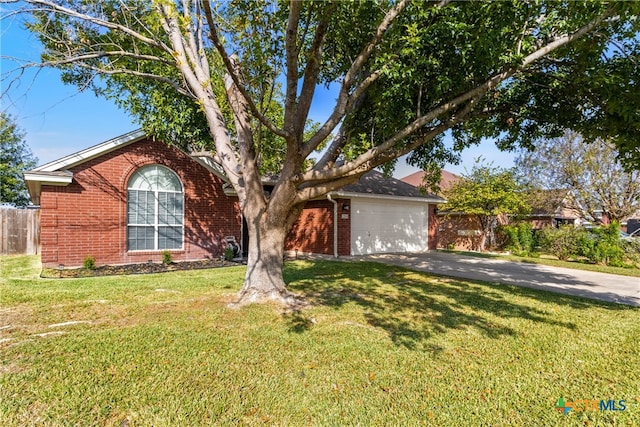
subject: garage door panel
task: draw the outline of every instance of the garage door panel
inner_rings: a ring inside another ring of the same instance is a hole
[[[387,200],[358,199],[352,200],[351,253],[355,255],[362,254],[393,252],[420,252],[427,250],[427,205],[420,203],[410,203]]]

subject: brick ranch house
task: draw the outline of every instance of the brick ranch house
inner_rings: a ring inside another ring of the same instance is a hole
[[[196,260],[223,256],[227,236],[232,236],[246,249],[247,238],[237,197],[218,164],[210,157],[196,154],[190,155],[180,149],[146,137],[139,129],[26,172],[25,178],[33,203],[41,208],[41,254],[43,267],[80,267],[87,256],[94,256],[97,264],[127,264],[161,260],[163,250],[169,250],[174,261]],[[289,234],[286,244],[287,251],[337,256],[390,252],[421,252],[436,248],[437,240],[436,206],[444,199],[421,193],[414,187],[372,170],[358,182],[331,193],[324,199],[309,201]]]

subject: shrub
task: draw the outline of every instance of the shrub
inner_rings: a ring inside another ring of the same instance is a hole
[[[542,233],[540,240],[540,245],[545,252],[553,254],[563,261],[573,257],[584,257],[591,263],[615,266],[624,266],[625,259],[635,263],[635,257],[633,253],[632,243],[628,244],[620,239],[618,223],[613,223],[607,226],[595,228],[590,230],[578,229],[571,227],[565,227],[558,229],[545,229]]]
[[[532,225],[528,222],[523,222],[517,225],[518,237],[522,250],[529,254],[535,251],[537,244],[534,232]]]
[[[630,263],[624,266],[632,267],[635,265],[640,269],[640,238],[629,240],[624,240],[621,242],[621,246],[624,252],[624,258]]]
[[[498,228],[497,233],[497,238],[503,248],[512,252],[515,252],[520,250],[518,235],[516,225],[505,225]]]
[[[615,222],[607,226],[596,228],[589,231],[587,235],[580,243],[580,255],[584,256],[592,263],[602,264],[615,266],[619,266],[623,265],[625,255],[625,251],[619,233],[620,228],[618,223]]]
[[[527,222],[523,222],[504,226],[500,227],[501,240],[503,240],[503,245],[505,249],[510,251],[515,254],[525,256],[529,256],[534,252],[537,245],[536,238],[531,224]]]
[[[540,246],[543,252],[547,252],[556,256],[561,260],[567,260],[572,257],[580,256],[582,243],[584,236],[584,230],[579,229],[569,226],[570,227],[552,228],[546,228],[540,232],[539,241]]]
[[[228,246],[225,248],[224,255],[225,259],[228,261],[229,261],[233,260],[234,256],[234,248],[230,246]]]
[[[96,260],[95,257],[91,256],[88,256],[84,258],[83,263],[84,268],[89,270],[93,270],[95,267]]]
[[[172,255],[170,251],[168,250],[164,250],[162,253],[162,262],[164,265],[168,265],[172,263]]]

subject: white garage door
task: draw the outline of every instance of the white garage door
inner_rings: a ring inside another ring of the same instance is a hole
[[[428,207],[427,203],[406,202],[382,199],[358,199],[351,200],[351,255],[396,252],[419,252],[428,250]]]

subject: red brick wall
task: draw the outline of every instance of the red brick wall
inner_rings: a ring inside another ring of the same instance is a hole
[[[438,248],[438,234],[439,220],[437,214],[437,204],[428,204],[428,250],[434,250]]]
[[[483,236],[477,234],[481,229],[481,225],[475,216],[463,215],[453,215],[448,217],[444,216],[439,216],[438,247],[447,249],[450,248],[457,250],[479,250],[481,246]]]
[[[482,228],[480,223],[475,215],[453,215],[449,216],[443,215],[439,215],[438,238],[438,247],[447,249],[450,248],[457,250],[479,251],[485,238],[482,234]],[[508,223],[508,217],[505,215],[499,215],[497,219],[498,225],[504,225]]]
[[[338,256],[347,256],[351,254],[351,238],[350,234],[351,228],[351,203],[350,199],[336,199],[338,206]]]
[[[96,258],[96,264],[122,264],[162,260],[161,251],[127,251],[126,234],[126,190],[129,177],[140,167],[149,164],[161,164],[173,170],[181,179],[185,194],[184,246],[182,250],[171,250],[174,261],[216,257],[223,253],[222,241],[225,235],[233,235],[240,240],[240,215],[236,197],[226,196],[222,190],[222,181],[181,151],[170,147],[160,142],[142,140],[82,164],[72,169],[74,176],[73,183],[66,187],[60,187],[43,185],[41,196],[41,226],[42,260],[44,266],[53,267],[63,263],[66,267],[80,266],[88,255]]]
[[[297,221],[293,225],[287,237],[285,250],[330,255],[334,254],[334,204],[327,199],[308,202]],[[337,199],[338,207],[338,255],[350,255],[350,199]]]

